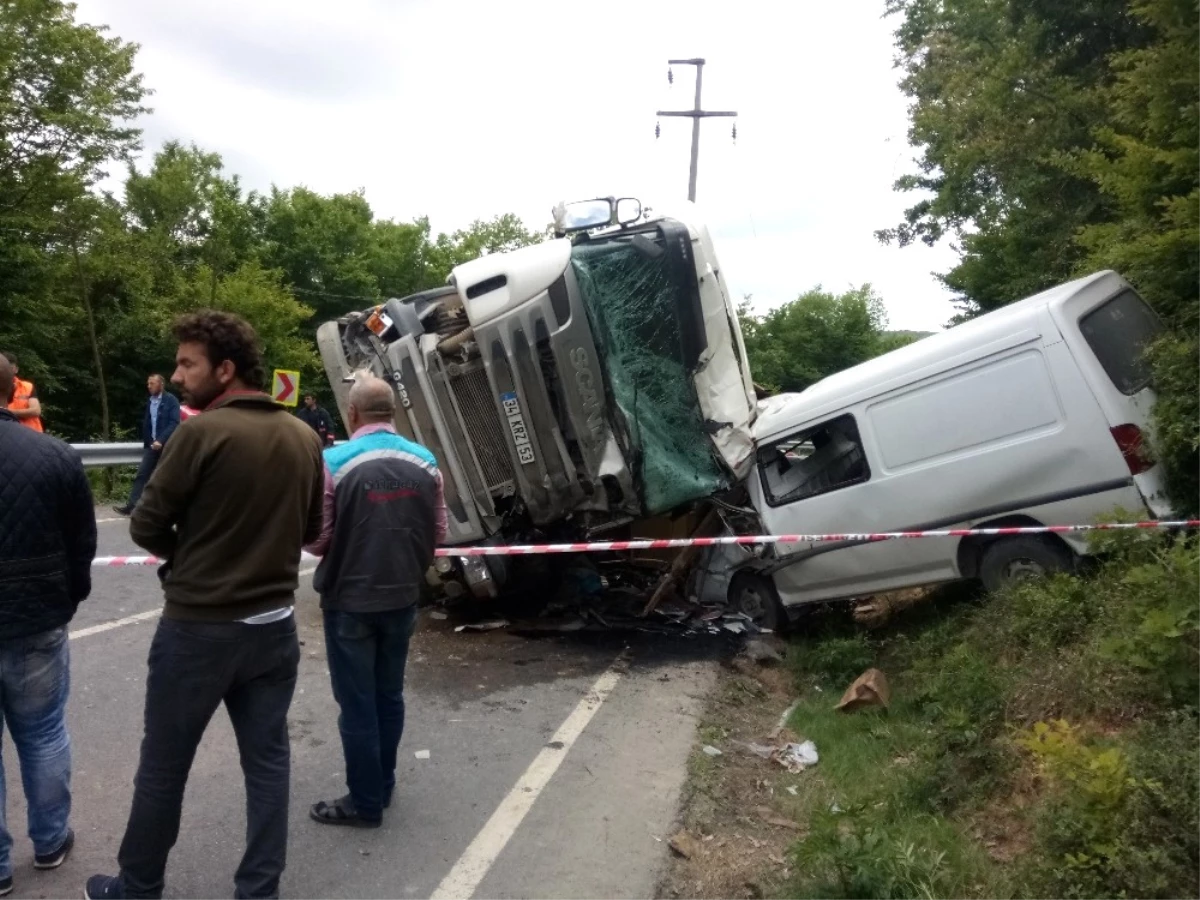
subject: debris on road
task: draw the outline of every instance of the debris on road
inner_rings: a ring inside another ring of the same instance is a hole
[[[774,826],[795,830],[801,830],[802,826],[793,820],[780,815],[768,807],[759,806],[755,810],[761,820],[767,824]]]
[[[835,708],[844,712],[848,712],[867,707],[882,707],[886,709],[890,701],[890,688],[886,677],[883,672],[875,668],[870,668],[857,678],[847,690]]]
[[[777,749],[776,747],[768,744],[762,744],[751,742],[740,742],[734,742],[750,753],[763,759],[770,759]]]
[[[777,762],[790,772],[797,774],[818,763],[819,757],[815,743],[810,740],[806,740],[801,743],[789,743],[780,748],[774,757]]]
[[[723,755],[721,750],[711,745],[705,745],[702,749],[703,752],[710,757],[715,757]]]
[[[510,624],[506,619],[497,618],[468,623],[455,627],[456,632],[470,631],[483,632],[505,628]]]
[[[784,662],[783,654],[775,643],[761,638],[755,638],[747,641],[741,653],[749,660],[763,666]]]
[[[425,760],[430,759],[431,755],[431,750],[419,750],[414,753],[416,759],[421,760]]]
[[[685,830],[679,832],[669,840],[668,845],[676,854],[686,859],[690,859],[699,854],[700,849],[700,845],[693,836]]]

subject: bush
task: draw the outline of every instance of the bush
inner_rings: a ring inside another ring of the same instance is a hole
[[[1200,420],[1200,386],[1198,382],[1196,361],[1199,348],[1193,327],[1158,343],[1152,350],[1151,360],[1154,367],[1155,388],[1158,398],[1153,411],[1154,423],[1153,452],[1162,461],[1168,492],[1174,508],[1183,514],[1194,515],[1200,512],[1200,430],[1197,425]]]
[[[1032,894],[1059,897],[1133,896],[1144,897],[1196,896],[1198,863],[1197,770],[1199,763],[1195,718],[1172,716],[1163,724],[1146,727],[1131,752],[1114,742],[1088,742],[1077,728],[1062,720],[1038,724],[1017,742],[1033,754],[1052,792],[1040,811],[1037,834],[1041,860],[1030,874],[1029,889]]]

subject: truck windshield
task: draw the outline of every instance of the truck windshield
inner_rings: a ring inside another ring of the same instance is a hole
[[[617,405],[625,421],[643,492],[642,503],[651,516],[728,487],[696,399],[693,376],[697,323],[690,300],[696,272],[690,261],[671,258],[682,252],[675,241],[660,241],[640,248],[627,238],[577,244],[572,251],[572,265]],[[637,239],[647,243],[648,235]]]
[[[1133,290],[1125,290],[1081,318],[1079,329],[1113,384],[1124,394],[1132,395],[1149,386],[1151,379],[1151,368],[1145,354],[1146,349],[1162,332],[1163,326],[1149,306]]]

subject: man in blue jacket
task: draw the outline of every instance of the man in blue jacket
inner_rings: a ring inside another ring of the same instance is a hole
[[[148,377],[147,387],[149,398],[144,414],[142,430],[144,452],[127,504],[113,507],[114,511],[122,515],[130,515],[139,500],[143,490],[157,466],[164,446],[180,422],[180,405],[177,399],[165,390],[165,381],[161,375],[155,374]]]
[[[395,433],[395,392],[390,383],[373,377],[358,380],[350,390],[348,408],[349,442],[325,450],[324,526],[318,539],[306,548],[323,558],[313,579],[323,613],[327,658],[334,697],[340,708],[339,725],[345,759],[348,794],[338,799],[315,803],[309,817],[322,824],[371,828],[379,827],[394,790],[398,747],[404,728],[403,682],[409,645],[417,620],[417,604],[426,571],[433,562],[435,549],[446,537],[448,519],[442,475],[431,451]]]

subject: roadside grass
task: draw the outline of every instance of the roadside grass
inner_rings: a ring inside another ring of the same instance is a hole
[[[807,831],[790,851],[795,865],[783,895],[794,897],[1152,897],[1197,896],[1200,867],[1200,720],[1197,715],[1200,668],[1200,553],[1195,538],[1137,533],[1102,537],[1095,546],[1105,559],[1093,572],[1021,584],[994,597],[944,590],[871,633],[835,617],[793,640],[788,656],[801,700],[788,722],[795,733],[816,742],[821,762],[803,775],[789,810]],[[891,708],[842,713],[832,709],[849,683],[870,665],[885,671],[892,687]]]

